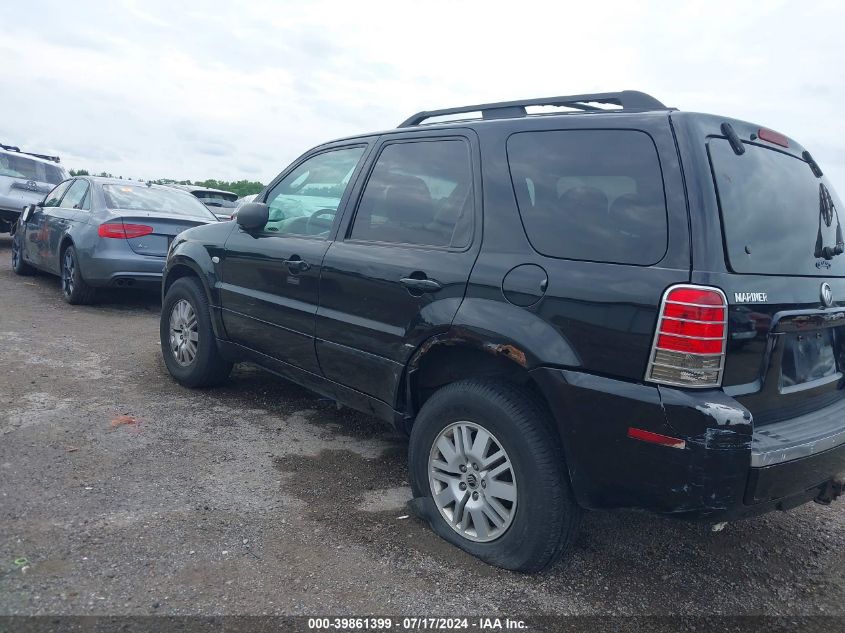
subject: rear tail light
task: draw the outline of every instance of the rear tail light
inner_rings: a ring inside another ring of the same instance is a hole
[[[670,287],[664,294],[645,380],[663,384],[688,387],[718,387],[721,383],[727,336],[727,301],[723,292],[716,288],[686,285]]]
[[[110,222],[99,225],[98,230],[98,236],[106,238],[122,238],[131,239],[151,234],[155,231],[152,226],[137,224],[126,224],[122,222]]]

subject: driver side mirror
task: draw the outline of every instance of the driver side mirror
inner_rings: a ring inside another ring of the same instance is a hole
[[[262,203],[253,202],[245,204],[238,208],[237,213],[236,220],[239,226],[246,231],[253,231],[264,227],[267,223],[269,219],[269,207]]]
[[[23,224],[27,222],[32,216],[35,213],[36,209],[39,205],[34,204],[30,204],[23,208],[20,218],[20,223]]]

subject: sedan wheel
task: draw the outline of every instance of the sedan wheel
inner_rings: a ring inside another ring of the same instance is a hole
[[[488,542],[499,538],[510,526],[516,510],[517,498],[517,486],[513,467],[506,451],[495,436],[479,424],[462,421],[445,428],[436,438],[429,457],[429,483],[433,499],[438,509],[451,528],[468,540],[479,542]]]
[[[68,248],[65,252],[61,278],[62,290],[66,297],[72,297],[75,283],[74,279],[76,271],[76,267],[72,249]]]
[[[170,349],[173,357],[179,365],[186,367],[192,364],[196,359],[199,339],[197,315],[192,305],[186,299],[181,299],[172,306],[169,320],[170,328]]]
[[[76,251],[73,245],[69,245],[64,251],[61,257],[61,286],[64,300],[73,305],[88,304],[93,301],[95,294],[95,288],[89,286],[82,276]]]
[[[12,238],[12,267],[14,272],[19,275],[29,275],[35,272],[33,268],[23,260],[21,240],[20,235],[14,235]]]

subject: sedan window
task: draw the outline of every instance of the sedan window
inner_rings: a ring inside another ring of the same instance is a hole
[[[46,196],[42,206],[45,207],[57,207],[65,192],[73,181],[71,180],[67,180],[56,187]]]
[[[188,216],[218,219],[195,197],[189,193],[166,187],[162,187],[142,185],[131,185],[107,184],[102,186],[108,208],[113,209],[163,212]]]
[[[85,203],[89,185],[87,181],[82,179],[74,180],[61,202],[62,208],[82,209],[86,207]]]

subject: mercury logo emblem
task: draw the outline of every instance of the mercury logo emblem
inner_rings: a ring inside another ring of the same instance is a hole
[[[826,307],[831,307],[833,304],[832,290],[828,282],[824,282],[821,286],[821,299],[823,303]]]

